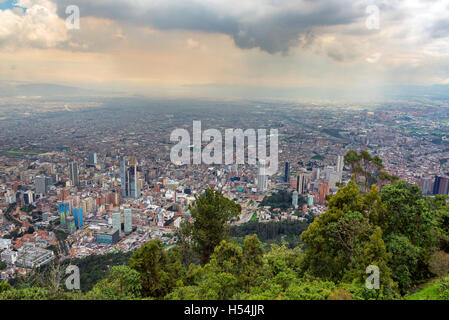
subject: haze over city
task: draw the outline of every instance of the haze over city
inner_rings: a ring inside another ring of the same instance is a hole
[[[378,0],[0,0],[0,300],[79,300],[126,300],[143,300],[145,308],[179,316],[278,316],[289,309],[268,300],[449,300],[449,0]],[[177,305],[167,300],[185,300]]]

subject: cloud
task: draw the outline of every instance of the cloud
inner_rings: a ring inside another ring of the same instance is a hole
[[[305,37],[319,27],[349,24],[365,16],[365,1],[341,0],[292,0],[288,1],[272,0],[230,0],[226,1],[216,0],[164,0],[142,1],[120,0],[81,0],[77,1],[69,0],[58,1],[60,17],[65,16],[65,7],[74,3],[80,6],[81,16],[91,16],[111,19],[125,23],[162,30],[183,30],[225,34],[230,36],[238,47],[244,49],[258,48],[271,54],[280,52],[287,53],[290,48],[303,43]]]
[[[444,18],[446,19],[440,19],[428,28],[429,36],[432,38],[445,38],[449,37],[449,17]]]
[[[48,0],[19,0],[16,7],[12,10],[0,10],[0,45],[11,45],[15,47],[26,46],[30,46],[42,48],[52,47],[67,40],[68,36],[64,21],[57,15],[57,8],[55,4]]]

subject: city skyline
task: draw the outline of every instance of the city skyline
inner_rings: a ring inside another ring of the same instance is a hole
[[[262,300],[430,300],[449,300],[449,0],[79,0],[0,0],[0,300],[145,300],[149,307],[183,315],[232,315],[264,316],[275,310]],[[206,300],[231,300],[224,308],[200,305]],[[164,303],[168,300],[193,300],[175,307]],[[236,300],[258,302],[252,305],[234,304]]]

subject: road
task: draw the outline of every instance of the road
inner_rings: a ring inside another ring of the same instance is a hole
[[[244,204],[242,204],[242,214],[238,217],[240,217],[240,219],[232,224],[237,225],[238,225],[249,222],[252,217],[254,212],[257,208],[257,205],[254,203],[250,205],[250,200],[249,200]]]

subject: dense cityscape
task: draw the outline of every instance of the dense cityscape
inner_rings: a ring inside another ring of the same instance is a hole
[[[63,248],[62,260],[119,251],[128,252],[140,247],[148,240],[158,238],[168,247],[175,242],[174,232],[183,222],[191,219],[189,206],[204,189],[213,187],[242,206],[241,216],[232,224],[246,223],[255,216],[259,222],[305,220],[308,215],[318,216],[327,209],[327,195],[335,194],[340,183],[349,181],[350,174],[343,164],[343,156],[349,150],[366,150],[384,159],[385,171],[402,179],[419,185],[426,195],[449,194],[449,150],[449,118],[445,104],[440,102],[396,102],[368,105],[311,105],[277,101],[227,101],[220,104],[210,101],[166,101],[135,99],[86,99],[73,104],[67,101],[3,101],[1,110],[0,205],[1,259],[8,267],[0,273],[5,281],[54,260],[53,248]],[[258,165],[176,165],[170,161],[170,132],[176,128],[185,128],[191,132],[192,120],[201,119],[204,128],[279,128],[279,167],[276,175],[265,177],[258,175]],[[264,197],[279,190],[294,192],[292,206],[286,210],[274,209],[260,204]]]
[[[370,300],[389,300],[413,312],[406,300],[449,300],[449,23],[449,0],[236,0],[0,0],[0,304],[2,311],[27,312],[34,318],[40,309],[27,304],[8,307],[9,301],[65,301],[64,315],[73,310],[89,315],[88,303],[104,318],[121,311],[152,316],[159,311],[166,317],[183,318],[270,318],[304,314],[310,300],[314,317],[327,309],[335,316],[340,306],[344,315],[388,314],[378,301],[374,307]],[[334,303],[329,300],[363,300],[368,304],[363,313],[353,312],[354,304]],[[434,305],[419,310],[434,311]]]

